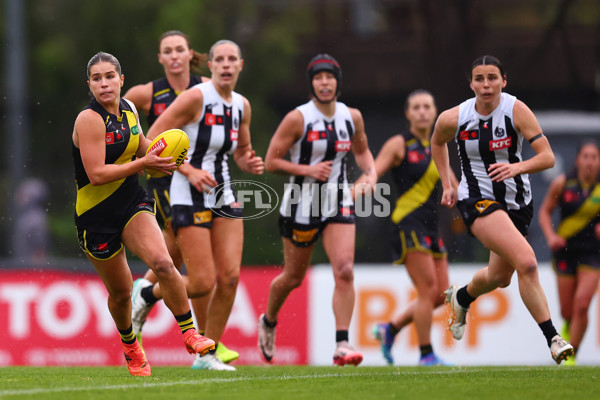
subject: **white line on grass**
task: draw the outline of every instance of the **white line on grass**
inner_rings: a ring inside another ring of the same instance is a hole
[[[6,390],[0,391],[0,396],[13,396],[63,392],[77,392],[101,390],[116,390],[140,388],[167,387],[181,385],[201,385],[219,383],[230,383],[248,381],[275,380],[293,380],[342,377],[351,376],[379,376],[402,375],[428,375],[457,374],[477,372],[483,371],[484,369],[474,368],[465,369],[457,368],[455,369],[436,371],[401,371],[381,373],[380,372],[352,373],[334,373],[302,375],[291,375],[273,376],[251,377],[212,378],[195,380],[187,380],[171,382],[142,383],[115,385],[85,386],[54,388],[35,388],[15,390]],[[494,368],[485,368],[486,371],[494,371]]]

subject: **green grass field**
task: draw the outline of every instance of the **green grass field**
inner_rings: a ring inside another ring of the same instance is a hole
[[[232,399],[236,400],[299,399],[425,399],[429,400],[454,399],[577,399],[596,399],[600,397],[600,367],[438,367],[434,368],[382,367],[308,367],[304,366],[250,367],[240,366],[237,372],[195,371],[185,367],[154,367],[152,377],[130,377],[124,367],[14,367],[0,368],[0,399],[127,399],[135,400],[162,399]]]

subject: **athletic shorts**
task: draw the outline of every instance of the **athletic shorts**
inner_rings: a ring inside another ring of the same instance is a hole
[[[411,230],[405,230],[395,224],[394,233],[392,239],[392,248],[395,264],[404,264],[407,254],[412,251],[417,251],[432,255],[435,258],[443,258],[447,256],[447,252],[442,237],[436,232],[426,232]]]
[[[213,220],[216,218],[227,218],[238,219],[243,217],[243,209],[239,207],[223,206],[218,209],[213,209],[198,205],[191,206],[181,205],[173,205],[171,208],[171,225],[174,232],[176,235],[179,228],[190,226],[195,226],[209,229],[212,228]]]
[[[527,236],[529,227],[533,216],[533,207],[532,202],[525,207],[519,210],[507,210],[506,205],[500,203],[492,200],[481,198],[469,198],[464,200],[458,201],[456,205],[460,212],[464,222],[468,229],[470,234],[472,235],[470,228],[471,226],[478,217],[488,215],[497,210],[502,210],[506,212],[515,226],[523,236]]]
[[[552,263],[554,269],[557,274],[563,276],[575,276],[579,268],[585,268],[600,271],[600,254],[596,251],[567,251],[566,249],[562,249],[554,253]]]
[[[171,210],[169,197],[169,193],[172,175],[168,175],[160,178],[148,178],[147,183],[147,192],[154,197],[156,204],[156,218],[160,227],[164,230],[167,228],[171,218]]]
[[[295,222],[293,218],[289,217],[280,216],[279,221],[279,228],[281,236],[288,239],[297,247],[308,247],[314,244],[318,239],[325,227],[330,223],[338,223],[355,224],[355,216],[353,213],[349,215],[338,214],[335,216],[314,224],[302,224]]]
[[[127,210],[122,210],[124,224],[120,227],[109,227],[90,230],[80,226],[76,226],[79,245],[81,249],[92,257],[99,260],[107,260],[115,256],[124,247],[121,236],[124,229],[132,219],[133,217],[142,212],[146,212],[155,215],[155,203],[153,198],[147,195],[143,188],[140,188],[137,201]]]

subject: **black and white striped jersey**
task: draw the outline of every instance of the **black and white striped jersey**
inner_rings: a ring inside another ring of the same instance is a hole
[[[461,163],[461,179],[458,192],[458,200],[463,200],[469,198],[483,198],[497,201],[505,205],[510,210],[518,210],[531,203],[532,197],[529,178],[527,174],[518,175],[502,182],[492,182],[488,174],[488,169],[491,164],[498,163],[516,163],[522,161],[522,150],[523,136],[515,127],[513,123],[513,109],[517,97],[502,92],[499,106],[490,114],[486,116],[480,115],[475,109],[475,97],[467,100],[459,105],[459,119],[455,138]]]
[[[318,181],[314,178],[307,176],[291,176],[284,192],[280,209],[280,214],[285,217],[292,217],[295,222],[302,224],[313,224],[334,216],[338,214],[345,215],[353,212],[353,203],[347,173],[347,153],[351,150],[355,127],[349,108],[344,104],[337,101],[335,115],[331,119],[322,114],[312,100],[296,108],[302,113],[304,121],[304,132],[300,139],[293,144],[289,151],[290,161],[297,164],[315,165],[323,161],[332,161],[332,170],[327,181]]]
[[[192,186],[184,175],[176,171],[173,175],[170,191],[170,205],[184,205],[203,204],[207,208],[219,205],[229,205],[236,201],[235,194],[227,183],[231,181],[228,163],[228,155],[233,153],[237,147],[238,133],[243,118],[244,106],[243,96],[232,91],[232,102],[228,103],[222,98],[214,87],[213,82],[209,81],[195,86],[188,90],[201,90],[203,94],[203,108],[200,119],[182,127],[189,137],[190,147],[188,154],[188,161],[192,166],[210,172],[219,184],[225,183],[223,191],[218,191],[219,195],[225,196],[225,198],[216,199],[213,192],[209,193],[199,192]]]

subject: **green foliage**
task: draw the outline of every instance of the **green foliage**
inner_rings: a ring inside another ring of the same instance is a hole
[[[310,33],[313,28],[307,9],[292,6],[267,8],[257,2],[241,2],[234,0],[174,0],[167,2],[156,0],[112,0],[75,2],[68,0],[41,0],[27,3],[28,59],[28,84],[30,88],[31,154],[28,174],[43,178],[51,186],[50,228],[53,239],[52,249],[55,256],[74,256],[77,249],[73,226],[73,206],[75,194],[71,156],[71,133],[75,117],[89,100],[85,68],[89,59],[100,50],[112,53],[119,59],[125,79],[124,89],[162,76],[162,67],[157,63],[158,39],[164,31],[178,29],[189,35],[192,47],[201,53],[207,52],[212,44],[222,38],[232,39],[241,46],[246,64],[237,89],[252,103],[252,120],[253,143],[259,155],[264,156],[271,136],[281,118],[270,103],[270,96],[288,79],[304,79],[303,68],[296,70],[292,64],[299,52],[299,37]],[[275,263],[282,259],[276,219],[262,224],[245,224],[252,235],[247,236],[247,248],[257,250],[248,254],[253,263]],[[278,177],[266,176],[258,179],[268,182],[277,181]],[[277,246],[262,246],[266,237],[269,243],[275,241]],[[0,221],[4,227],[7,221]]]

